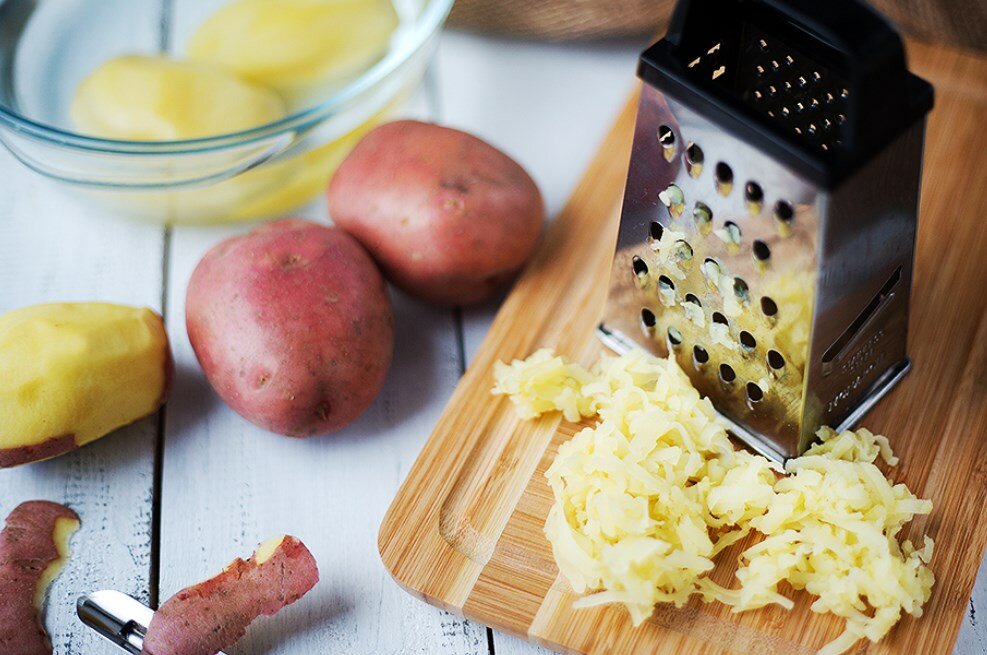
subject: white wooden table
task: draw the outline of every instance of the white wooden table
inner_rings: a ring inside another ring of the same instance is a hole
[[[414,653],[433,655],[530,654],[544,651],[415,601],[390,580],[377,555],[376,534],[385,510],[489,325],[497,303],[461,312],[434,309],[395,292],[397,335],[395,361],[384,391],[364,417],[339,434],[302,442],[268,434],[238,417],[220,402],[203,378],[187,340],[184,323],[184,288],[195,263],[212,244],[251,226],[166,229],[102,216],[97,209],[81,206],[3,151],[0,155],[0,312],[45,301],[100,300],[150,306],[165,314],[178,367],[172,398],[163,412],[57,460],[0,472],[0,516],[27,499],[49,499],[70,504],[84,519],[69,566],[53,586],[46,620],[58,654],[101,655],[116,652],[82,627],[73,614],[76,596],[102,588],[119,589],[152,604],[210,574],[270,535],[296,534],[311,547],[320,565],[323,581],[301,602],[256,625],[231,655],[395,654]],[[560,208],[630,90],[640,43],[570,46],[518,43],[447,32],[442,38],[420,113],[482,136],[517,158],[537,178],[552,214]],[[959,654],[987,653],[987,630],[976,611],[987,605],[987,579],[982,570],[956,650]],[[305,216],[327,220],[323,202],[302,211]]]

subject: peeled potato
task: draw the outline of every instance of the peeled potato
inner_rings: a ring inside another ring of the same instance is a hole
[[[164,403],[172,372],[172,360],[162,317],[149,309],[101,303],[65,303],[26,307],[0,316],[0,468],[51,458],[86,444],[156,411]]]
[[[359,73],[371,65],[385,53],[398,21],[393,5],[387,0],[238,0],[220,9],[202,24],[188,44],[188,55],[191,59],[210,63],[234,72],[246,79],[276,89],[288,97],[311,87],[336,82]]]
[[[78,87],[71,106],[71,117],[77,129],[82,133],[109,139],[144,141],[163,141],[202,138],[246,130],[283,118],[287,114],[284,102],[276,92],[244,80],[231,73],[205,63],[180,62],[158,57],[131,55],[108,60],[91,73]]]

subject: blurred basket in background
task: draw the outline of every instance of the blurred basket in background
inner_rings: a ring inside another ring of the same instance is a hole
[[[654,35],[663,29],[674,5],[674,0],[456,0],[449,21],[452,26],[485,33],[552,40],[588,39],[646,35]]]
[[[663,31],[674,5],[675,0],[456,0],[449,21],[452,26],[474,31],[500,35],[555,40],[591,39],[630,36],[654,36]],[[871,4],[891,18],[907,34],[956,46],[987,50],[987,0],[872,0]]]

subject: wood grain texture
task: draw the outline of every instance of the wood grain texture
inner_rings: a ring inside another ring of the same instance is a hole
[[[81,516],[81,527],[71,540],[71,557],[50,590],[44,619],[56,654],[104,655],[117,650],[92,631],[85,629],[76,617],[75,605],[77,597],[99,589],[114,588],[148,602],[151,574],[154,451],[158,430],[157,414],[122,429],[87,446],[53,460],[0,471],[0,521],[23,500],[44,499],[66,504]],[[0,150],[0,312],[38,303],[69,301],[109,301],[161,310],[163,235],[161,227],[108,218],[102,210],[23,166],[5,150]],[[109,53],[138,47],[154,52],[160,42],[160,6],[157,0],[140,0],[112,12],[97,8],[94,20],[105,21],[106,34],[115,35],[110,41],[91,44],[95,51]],[[43,88],[46,93],[65,93],[72,85],[65,79],[53,77]],[[23,98],[28,107],[42,102],[40,97]],[[67,66],[56,71],[63,76],[75,71]],[[85,43],[96,34],[78,34]],[[45,62],[20,62],[27,67]]]
[[[417,596],[494,627],[556,649],[579,652],[719,653],[810,653],[841,631],[841,621],[812,614],[803,594],[790,614],[775,608],[731,616],[723,606],[695,604],[679,610],[661,608],[654,619],[635,631],[622,609],[571,610],[572,595],[558,577],[541,527],[551,499],[542,474],[554,448],[577,428],[552,415],[521,423],[506,399],[490,397],[494,361],[524,356],[545,345],[587,364],[600,350],[593,334],[605,291],[633,121],[633,102],[623,112],[567,207],[551,226],[546,242],[510,295],[386,517],[378,539],[383,560],[397,581]],[[987,313],[978,288],[987,280],[987,235],[978,218],[987,201],[983,178],[987,99],[984,95],[987,60],[911,43],[912,66],[938,86],[938,105],[931,116],[927,144],[910,345],[915,371],[864,422],[890,436],[903,462],[892,475],[935,503],[934,514],[911,525],[910,534],[930,533],[938,542],[933,567],[939,580],[923,620],[906,618],[881,645],[860,647],[854,652],[949,653],[966,610],[987,535],[982,519],[987,492],[984,463],[987,451]]]

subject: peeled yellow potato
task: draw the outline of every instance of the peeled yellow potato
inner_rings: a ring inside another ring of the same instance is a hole
[[[179,62],[160,57],[129,55],[108,60],[85,78],[76,91],[71,108],[71,117],[80,133],[111,139],[146,141],[161,141],[202,138],[251,129],[282,118],[287,114],[284,100],[272,90],[241,79],[234,74],[205,63]]]
[[[290,97],[311,87],[339,81],[360,72],[371,65],[385,53],[399,20],[390,0],[237,0],[219,10],[201,25],[188,43],[188,56],[194,60],[208,62],[239,74],[244,78],[277,90]]]
[[[116,429],[151,414],[163,404],[171,378],[172,362],[167,336],[161,317],[149,309],[99,303],[40,304],[0,315],[0,469],[58,456],[95,440]]]

